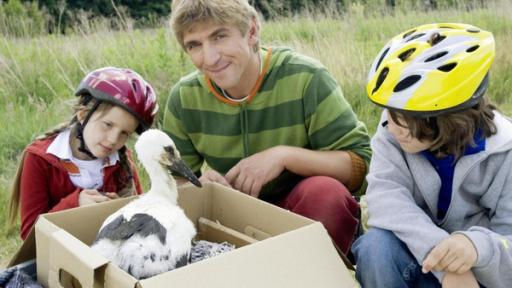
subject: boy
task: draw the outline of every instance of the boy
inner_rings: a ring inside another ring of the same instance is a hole
[[[443,23],[419,26],[395,37],[384,47],[371,68],[367,89],[370,100],[386,108],[382,116],[381,125],[372,140],[373,158],[369,168],[367,197],[371,230],[354,243],[353,250],[357,263],[357,277],[363,287],[480,287],[509,287],[512,282],[512,172],[512,123],[491,105],[484,96],[488,83],[488,72],[495,55],[494,40],[491,33],[466,24]]]

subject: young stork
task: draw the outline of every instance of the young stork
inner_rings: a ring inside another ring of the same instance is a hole
[[[107,218],[101,227],[92,248],[110,260],[122,269],[138,279],[143,279],[186,265],[189,257],[192,239],[196,233],[193,223],[186,217],[183,211],[177,204],[178,195],[176,182],[169,172],[173,172],[184,177],[197,186],[201,187],[201,184],[189,167],[184,164],[172,140],[162,131],[153,129],[145,132],[141,135],[135,145],[135,149],[139,159],[148,173],[151,183],[151,189],[138,199],[133,201]]]

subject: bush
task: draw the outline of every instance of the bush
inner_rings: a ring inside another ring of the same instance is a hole
[[[20,0],[11,0],[5,3],[0,0],[0,34],[4,36],[29,37],[46,33],[47,29],[47,25],[50,18],[49,14],[44,10],[39,9],[37,2],[31,2],[21,3]]]

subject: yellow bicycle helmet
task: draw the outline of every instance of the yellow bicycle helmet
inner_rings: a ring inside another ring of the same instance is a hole
[[[472,25],[453,23],[439,23],[419,26],[398,35],[391,39],[379,53],[374,62],[368,75],[367,92],[371,101],[381,106],[417,116],[424,117],[436,116],[448,112],[457,111],[471,107],[477,103],[486,90],[488,83],[488,72],[495,55],[495,45],[492,33],[480,29]]]

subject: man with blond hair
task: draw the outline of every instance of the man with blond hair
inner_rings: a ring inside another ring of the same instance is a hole
[[[363,183],[370,155],[369,138],[364,124],[360,122],[345,99],[337,82],[319,62],[282,47],[260,47],[260,24],[256,10],[245,0],[174,0],[172,6],[171,25],[176,38],[198,70],[181,79],[173,88],[165,109],[163,128],[173,138],[185,161],[199,174],[205,161],[208,167],[200,176],[201,181],[214,181],[323,223],[336,244],[346,253],[350,247],[357,225],[359,207],[352,194],[360,194],[364,187]]]

